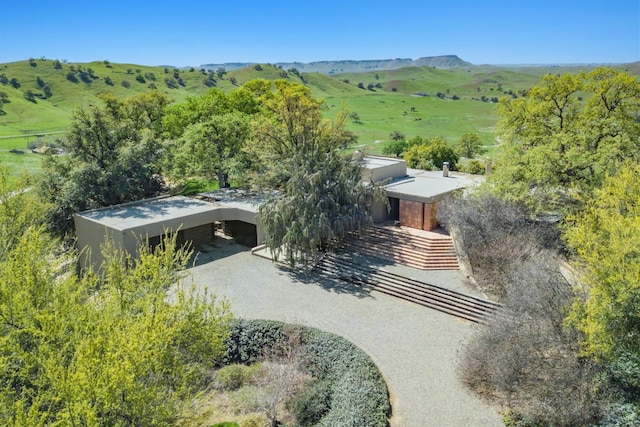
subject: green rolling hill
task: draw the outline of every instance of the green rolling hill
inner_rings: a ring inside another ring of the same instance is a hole
[[[318,61],[306,63],[297,62],[289,63],[276,63],[275,66],[288,70],[294,68],[301,72],[310,73],[334,74],[338,73],[357,72],[364,72],[384,70],[390,70],[408,67],[432,67],[446,69],[450,69],[464,67],[473,67],[471,63],[464,61],[455,55],[444,55],[440,56],[422,57],[415,60],[408,58],[402,58],[378,60],[344,60]],[[221,64],[205,64],[200,67],[215,70],[219,68],[224,68],[229,71],[256,65],[252,63],[225,63]]]
[[[199,96],[214,86],[226,92],[256,77],[272,80],[282,78],[309,86],[316,97],[325,99],[328,107],[327,116],[332,118],[344,104],[358,119],[348,125],[359,137],[359,145],[371,154],[379,154],[391,131],[401,131],[408,139],[417,136],[442,136],[452,142],[467,132],[478,133],[487,147],[495,145],[495,101],[503,96],[513,96],[535,85],[543,74],[550,73],[589,71],[594,66],[548,67],[515,67],[469,66],[455,56],[457,67],[416,66],[360,72],[325,74],[318,72],[303,72],[297,67],[288,68],[277,64],[254,64],[217,75],[216,70],[142,66],[133,64],[118,64],[105,61],[77,64],[42,58],[10,63],[0,64],[0,163],[9,166],[13,173],[38,169],[38,159],[29,153],[16,154],[15,150],[26,151],[29,146],[40,144],[55,144],[57,138],[63,138],[73,111],[80,106],[101,102],[98,95],[110,93],[118,97],[127,97],[152,89],[161,90],[178,103],[188,96]],[[640,62],[615,67],[640,76]],[[446,66],[446,57],[436,57]]]

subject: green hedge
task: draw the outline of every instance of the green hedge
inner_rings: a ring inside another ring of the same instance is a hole
[[[353,344],[341,337],[313,328],[302,327],[302,339],[310,373],[316,378],[315,382],[292,403],[300,424],[304,426],[361,427],[387,427],[391,411],[386,384],[379,371],[369,356]],[[245,320],[240,319],[232,321],[230,337],[227,341],[225,363],[252,363],[261,360],[264,349],[285,340],[288,325],[280,322],[263,320]]]

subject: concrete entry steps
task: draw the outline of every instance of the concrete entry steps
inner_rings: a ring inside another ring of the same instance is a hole
[[[380,269],[351,254],[341,253],[343,254],[328,254],[314,267],[314,271],[324,277],[353,284],[362,287],[368,291],[374,290],[460,318],[476,323],[482,323],[486,317],[491,317],[500,309],[500,305],[491,301],[473,296],[450,289]]]
[[[449,235],[442,233],[410,229],[406,227],[388,226],[375,226],[362,233],[354,233],[346,244],[351,249],[371,256],[389,260],[412,267],[424,270],[459,270],[459,265],[453,242]]]

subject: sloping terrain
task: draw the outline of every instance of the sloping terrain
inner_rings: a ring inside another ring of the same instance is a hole
[[[408,67],[422,67],[422,66],[448,69],[466,67],[472,67],[472,64],[461,59],[455,55],[422,57],[415,60],[408,58],[403,58],[376,60],[341,60],[317,61],[306,63],[298,62],[284,63],[276,63],[275,66],[288,70],[294,68],[301,72],[316,72],[324,74],[351,73],[385,70],[390,70]],[[255,65],[254,63],[223,63],[221,64],[204,64],[200,67],[209,70],[216,70],[219,68],[223,68],[229,71],[249,67]]]
[[[28,153],[21,155],[9,152],[13,150],[25,151],[35,145],[50,145],[63,138],[73,111],[80,106],[101,103],[100,95],[110,93],[119,98],[126,98],[151,89],[161,90],[178,103],[189,96],[198,96],[213,88],[229,91],[252,79],[285,79],[308,86],[316,97],[327,101],[326,117],[333,118],[344,105],[352,114],[348,128],[359,137],[357,146],[371,154],[380,154],[391,133],[400,131],[406,138],[440,136],[453,143],[464,133],[477,133],[491,156],[495,143],[495,125],[498,119],[495,113],[495,104],[502,96],[521,96],[522,92],[538,83],[541,76],[548,73],[591,71],[595,66],[547,67],[516,67],[472,66],[453,55],[411,60],[400,59],[380,61],[321,61],[309,68],[320,72],[309,72],[299,64],[254,64],[233,70],[194,68],[179,69],[169,66],[152,67],[133,64],[116,64],[106,60],[78,64],[43,58],[0,64],[0,162],[18,171],[37,169],[37,161]],[[640,62],[615,66],[619,70],[640,76]],[[354,72],[341,72],[348,69]]]

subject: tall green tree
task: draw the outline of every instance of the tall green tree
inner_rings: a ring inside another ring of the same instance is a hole
[[[50,206],[46,213],[48,224],[61,236],[73,229],[72,215],[79,211],[137,200],[157,194],[164,186],[161,170],[162,146],[159,137],[160,121],[169,100],[160,93],[138,95],[122,102],[109,97],[105,98],[105,106],[91,106],[78,109],[74,113],[64,146],[69,155],[47,158],[44,164],[44,171],[38,182],[38,192]]]
[[[640,83],[637,78],[610,68],[598,68],[589,73],[554,75],[548,74],[523,98],[501,100],[498,107],[500,137],[505,146],[496,161],[497,169],[488,179],[494,189],[508,199],[525,203],[538,210],[571,210],[580,206],[580,197],[586,197],[602,184],[605,174],[614,172],[621,162],[627,159],[640,160],[640,123],[637,119],[640,108]]]
[[[199,97],[189,97],[182,103],[170,106],[163,120],[164,134],[169,140],[166,169],[174,182],[179,182],[187,178],[217,179],[220,188],[229,187],[235,157],[241,154],[243,146],[249,137],[249,118],[258,111],[258,103],[251,91],[243,88],[236,89],[227,94],[215,88]]]
[[[313,98],[310,89],[302,85],[283,80],[272,82],[265,80],[254,80],[243,85],[259,99],[260,110],[252,122],[252,139],[246,150],[246,157],[251,163],[253,185],[270,188],[278,187],[284,184],[291,176],[289,170],[280,166],[299,153],[320,151],[327,152],[337,149],[342,149],[357,141],[356,135],[346,129],[349,113],[344,104],[334,120],[323,119],[323,113],[327,106],[323,100]]]
[[[246,116],[239,113],[228,113],[220,115],[212,116],[206,121],[195,123],[187,127],[181,138],[177,142],[172,155],[168,159],[172,165],[170,173],[177,179],[181,176],[196,176],[203,177],[208,180],[217,179],[220,188],[226,188],[230,186],[229,178],[234,157],[239,154],[245,141],[249,134],[249,120]]]
[[[583,210],[569,217],[565,234],[569,246],[575,250],[579,269],[585,273],[582,279],[583,287],[580,291],[570,318],[585,335],[583,350],[588,354],[602,360],[611,360],[625,354],[632,354],[640,373],[640,183],[640,163],[625,162],[615,175],[607,175],[601,188],[595,190],[593,197],[585,201]]]
[[[404,134],[397,130],[395,131],[394,131],[390,134],[390,138],[394,141],[399,141],[406,140],[406,138]]]
[[[469,159],[473,158],[475,155],[480,153],[482,146],[481,141],[478,135],[474,133],[464,133],[456,143],[456,147],[458,154],[465,157]]]
[[[273,151],[283,158],[287,157],[297,150],[306,149],[312,150],[316,144],[322,142],[320,136],[323,113],[327,108],[324,100],[313,98],[309,88],[300,84],[294,83],[284,80],[272,81],[270,90],[263,90],[260,99],[260,104],[262,108],[262,114],[260,118],[255,124],[255,139],[262,145]]]
[[[399,158],[407,149],[407,144],[406,140],[402,139],[403,140],[395,140],[388,143],[383,147],[382,154],[387,155],[394,155]]]
[[[437,170],[442,169],[444,162],[448,162],[450,169],[455,170],[459,157],[453,148],[449,146],[443,138],[439,137],[433,137],[425,140],[418,138],[409,142],[412,144],[405,152],[404,157],[409,167],[427,170]]]
[[[337,150],[325,151],[316,147],[313,151],[298,151],[282,166],[288,169],[291,175],[281,191],[270,197],[259,209],[259,218],[265,229],[266,243],[276,260],[282,257],[293,267],[310,265],[316,262],[321,253],[337,248],[349,232],[367,227],[372,223],[374,201],[381,202],[385,200],[384,189],[380,183],[363,183],[362,178],[360,161],[343,157]]]

